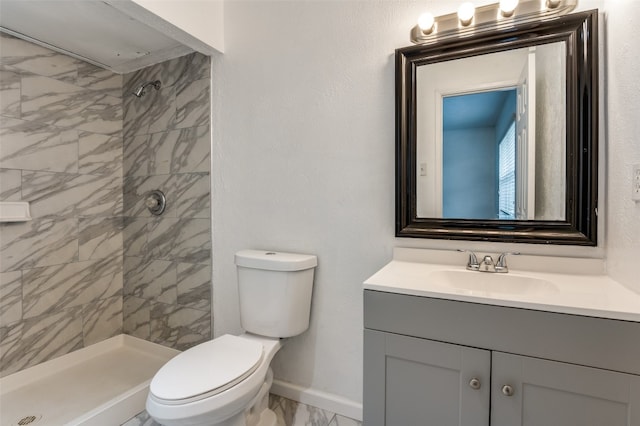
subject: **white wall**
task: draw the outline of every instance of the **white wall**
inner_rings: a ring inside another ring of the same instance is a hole
[[[243,248],[265,248],[317,254],[319,260],[313,297],[311,327],[304,335],[290,339],[274,361],[276,378],[360,402],[362,390],[362,282],[389,260],[394,242],[394,83],[393,50],[407,43],[408,30],[417,13],[395,3],[333,2],[257,2],[230,2],[225,4],[225,54],[221,60],[221,87],[220,138],[214,138],[213,192],[214,240],[214,327],[217,334],[239,329],[233,252]],[[371,23],[377,27],[368,37]]]
[[[420,13],[427,8],[438,14],[454,10],[449,0],[426,2],[385,1],[225,2],[225,55],[214,59],[214,118],[213,176],[214,272],[214,325],[216,334],[240,331],[233,254],[239,249],[252,247],[315,253],[319,257],[310,329],[303,335],[290,339],[275,360],[276,377],[308,388],[337,395],[359,403],[362,392],[362,282],[391,259],[392,246],[449,248],[464,247],[495,252],[515,249],[526,253],[603,257],[605,249],[440,241],[394,238],[394,49],[409,45],[409,31]],[[634,2],[607,0],[614,21],[626,21],[609,27],[611,49],[618,76],[610,84],[609,105],[620,104],[609,117],[617,129],[610,129],[609,170],[638,158],[638,110],[640,99],[634,78],[638,73],[638,58],[622,52],[633,52],[632,44],[622,40],[627,30],[631,34],[631,21],[620,5]],[[607,204],[613,212],[607,244],[611,265],[623,265],[611,274],[629,284],[634,281],[630,270],[633,257],[638,258],[638,207],[612,193]],[[618,193],[628,193],[628,179],[613,174],[609,180],[623,184]],[[581,1],[581,10],[602,5],[603,1]],[[634,227],[631,238],[624,233]],[[633,245],[631,254],[624,250]]]
[[[565,186],[557,183],[564,181],[566,174],[566,144],[556,142],[564,139],[566,134],[566,122],[564,112],[564,105],[566,105],[565,86],[566,78],[564,73],[557,73],[558,69],[566,69],[566,49],[563,42],[537,46],[535,55],[536,67],[536,161],[535,185],[536,189],[545,189],[536,191],[535,206],[535,218],[543,220],[558,220],[565,217],[565,199],[566,195]]]
[[[640,61],[637,37],[637,23],[640,18],[640,2],[633,0],[605,0],[606,15],[605,26],[607,35],[606,42],[607,55],[606,94],[608,124],[607,165],[607,230],[607,268],[611,276],[620,282],[640,292],[640,282],[637,266],[640,259],[640,203],[634,203],[631,199],[631,173],[633,164],[640,164]]]

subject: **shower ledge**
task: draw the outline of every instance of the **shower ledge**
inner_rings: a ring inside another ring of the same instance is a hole
[[[5,201],[0,203],[0,222],[21,222],[28,221],[32,220],[30,213],[30,207],[28,202],[13,202]]]

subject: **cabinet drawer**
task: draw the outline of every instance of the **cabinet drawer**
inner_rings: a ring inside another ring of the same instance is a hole
[[[640,375],[640,323],[530,310],[397,294],[364,290],[364,324],[366,328],[486,349],[542,358]]]

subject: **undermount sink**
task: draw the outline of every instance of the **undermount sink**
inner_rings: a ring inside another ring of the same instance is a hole
[[[557,292],[558,288],[555,284],[542,279],[509,273],[504,274],[498,273],[489,273],[461,270],[439,270],[429,273],[427,278],[431,284],[437,285],[464,291],[473,294],[479,293],[522,294],[537,294],[553,292]]]

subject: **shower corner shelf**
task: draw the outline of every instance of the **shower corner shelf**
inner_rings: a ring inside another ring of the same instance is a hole
[[[0,223],[9,222],[23,222],[32,220],[30,213],[29,202],[0,202]]]

